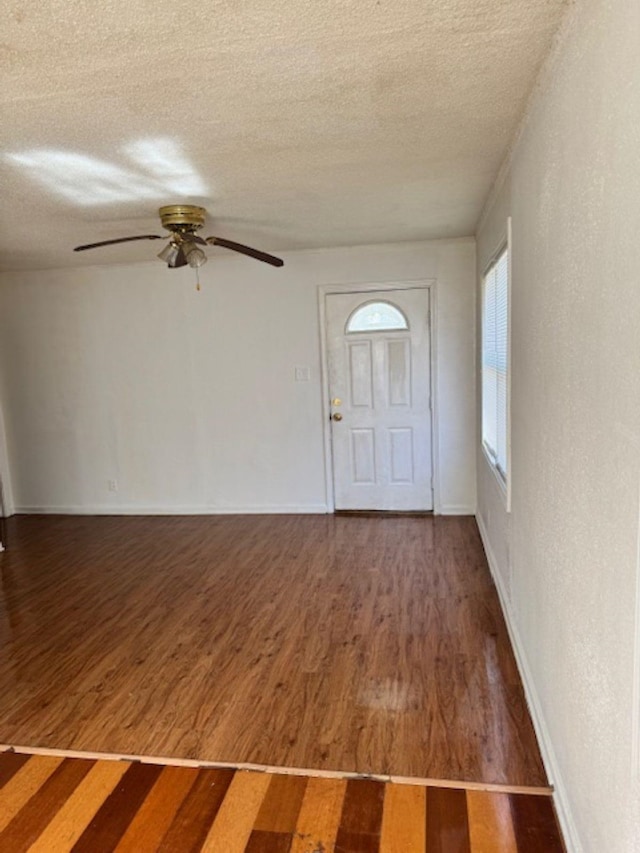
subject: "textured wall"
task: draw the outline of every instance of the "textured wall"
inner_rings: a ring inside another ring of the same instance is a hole
[[[633,754],[634,685],[639,661],[634,660],[640,466],[640,244],[637,233],[640,218],[640,53],[640,5],[634,0],[586,0],[575,7],[529,112],[505,181],[478,234],[478,266],[481,271],[511,213],[513,232],[512,351],[512,511],[508,516],[482,454],[478,454],[478,509],[534,689],[552,768],[580,847],[591,853],[629,853],[640,850],[640,787]]]
[[[474,240],[463,240],[291,253],[280,271],[234,256],[211,260],[202,271],[202,292],[196,293],[191,269],[167,271],[160,263],[5,274],[0,285],[0,392],[4,406],[16,506],[78,511],[323,511],[326,507],[318,306],[318,284],[436,279],[438,292],[437,333],[441,499],[444,511],[475,511],[474,377]],[[310,382],[294,382],[296,366],[310,367]],[[118,492],[107,489],[111,479],[118,481]]]

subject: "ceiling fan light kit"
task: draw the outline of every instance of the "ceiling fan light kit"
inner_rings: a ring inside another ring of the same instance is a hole
[[[156,257],[167,263],[168,267],[173,268],[178,257],[180,252],[180,247],[173,242],[169,242]]]
[[[160,207],[159,212],[162,227],[170,232],[169,243],[156,255],[172,269],[188,265],[197,271],[207,261],[207,257],[201,246],[216,245],[235,251],[277,267],[284,266],[282,259],[256,249],[228,240],[211,236],[204,239],[196,232],[205,225],[206,209],[200,206],[184,204],[177,204]],[[107,240],[75,247],[74,251],[81,251],[130,241],[165,239],[161,236],[149,234]],[[196,288],[200,289],[199,277]]]
[[[191,242],[186,244],[183,250],[188,263],[193,268],[198,268],[207,262],[207,257],[203,251],[195,243]]]

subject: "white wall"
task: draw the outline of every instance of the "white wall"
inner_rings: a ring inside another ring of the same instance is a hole
[[[0,510],[5,516],[10,516],[13,512],[14,505],[11,484],[11,479],[6,440],[6,435],[2,407],[0,404],[0,480],[2,495],[2,500]],[[2,550],[3,543],[0,538],[0,550]]]
[[[475,241],[471,239],[290,253],[280,271],[232,254],[215,257],[202,269],[202,292],[196,292],[192,270],[166,270],[157,260],[146,264],[4,274],[0,279],[0,385],[17,510],[108,512],[326,511],[318,302],[318,285],[357,282],[387,282],[431,278],[437,279],[438,391],[442,511],[475,512],[474,316]],[[294,382],[295,366],[310,367],[310,383]],[[117,480],[118,492],[108,491],[108,480]]]
[[[640,112],[640,4],[635,0],[584,0],[572,9],[558,49],[544,76],[515,149],[506,178],[477,234],[479,273],[505,231],[507,215],[513,216],[512,328],[512,512],[508,515],[482,453],[478,453],[478,506],[486,544],[506,604],[563,816],[574,849],[598,853],[629,853],[640,850],[640,786],[634,748],[633,728],[639,697],[633,693],[639,660],[634,660],[640,467]]]

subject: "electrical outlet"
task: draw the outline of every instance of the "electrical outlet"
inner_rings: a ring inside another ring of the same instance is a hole
[[[108,480],[108,490],[111,492],[117,492],[118,488],[117,480],[113,479],[109,479],[111,480]]]

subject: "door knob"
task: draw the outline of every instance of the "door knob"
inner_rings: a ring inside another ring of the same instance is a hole
[[[336,412],[332,414],[331,418],[335,421],[340,421],[344,418],[340,412]]]

